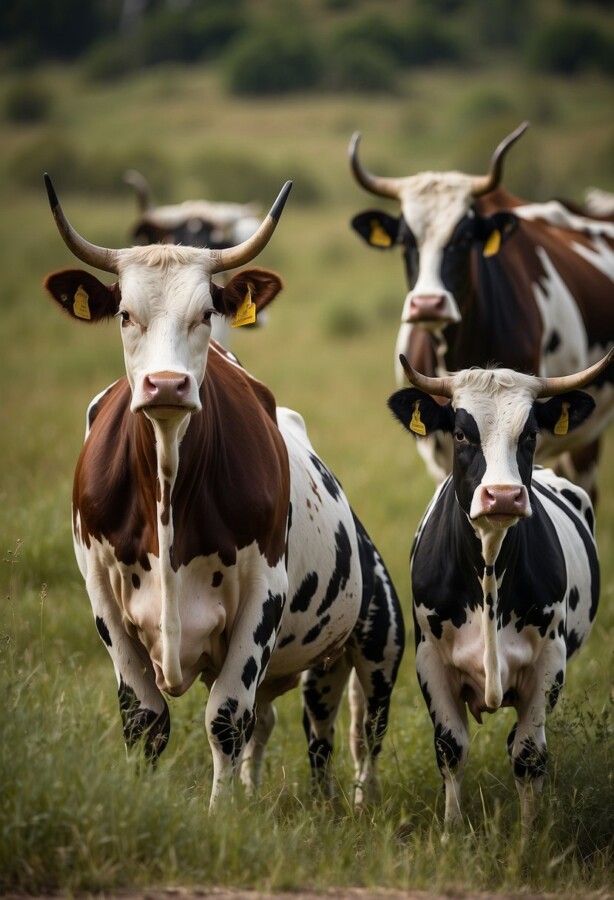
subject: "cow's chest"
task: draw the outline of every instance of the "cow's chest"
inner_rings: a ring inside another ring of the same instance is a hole
[[[458,628],[450,622],[443,623],[440,637],[434,638],[432,631],[423,631],[423,643],[418,647],[417,666],[422,683],[428,683],[428,690],[438,695],[443,691],[467,704],[473,716],[480,722],[482,713],[491,710],[487,701],[487,661],[488,657],[486,632],[480,610],[469,614],[465,623]],[[496,632],[497,669],[500,680],[502,706],[520,706],[543,694],[559,672],[564,677],[566,650],[563,624],[565,608],[562,604],[547,612],[552,625],[546,633],[537,625],[527,625],[514,618]]]
[[[190,563],[175,570],[161,564],[159,557],[149,554],[146,566],[138,562],[130,566],[117,560],[111,546],[103,539],[102,543],[91,539],[89,550],[77,544],[79,561],[85,578],[104,582],[124,630],[145,647],[154,669],[158,688],[167,689],[162,673],[163,648],[161,627],[162,615],[163,578],[170,579],[170,588],[177,603],[180,623],[179,655],[183,680],[180,690],[172,691],[180,694],[202,673],[210,683],[218,676],[227,658],[229,644],[235,635],[246,642],[252,639],[253,627],[249,624],[245,635],[241,634],[241,622],[259,622],[263,606],[269,594],[285,598],[287,578],[283,562],[271,568],[262,557],[255,544],[238,551],[236,563],[231,566],[224,565],[217,554],[193,559]]]

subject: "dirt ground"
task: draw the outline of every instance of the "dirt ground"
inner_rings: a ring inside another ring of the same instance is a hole
[[[544,893],[538,894],[521,892],[505,894],[481,892],[475,894],[459,893],[435,894],[423,891],[375,890],[359,888],[335,889],[319,892],[309,890],[285,892],[266,892],[229,888],[170,888],[135,891],[124,891],[108,894],[86,895],[81,900],[92,900],[93,896],[101,900],[569,900],[579,900],[577,893]],[[608,893],[593,893],[583,894],[581,900],[611,900],[612,895]],[[4,900],[28,900],[25,895],[10,894],[4,896]],[[38,895],[37,900],[59,900],[59,895]],[[72,900],[79,900],[79,896],[75,895]]]

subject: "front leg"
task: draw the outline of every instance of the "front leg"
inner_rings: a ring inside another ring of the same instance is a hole
[[[554,707],[564,683],[566,663],[566,648],[562,639],[552,640],[548,639],[538,663],[526,684],[522,684],[516,704],[518,720],[508,737],[508,751],[511,758],[517,790],[520,798],[522,829],[526,833],[530,830],[538,808],[546,773],[548,757],[545,730],[546,712]]]
[[[170,716],[167,704],[156,684],[154,668],[145,648],[125,631],[105,570],[98,572],[94,565],[86,579],[86,585],[99,635],[112,659],[118,685],[118,698],[126,747],[130,749],[143,739],[145,753],[155,764],[166,746],[170,733]]]
[[[434,728],[434,740],[437,763],[444,782],[445,808],[444,818],[446,830],[457,826],[462,820],[461,794],[462,782],[469,749],[469,744],[466,706],[451,684],[436,647],[423,635],[416,649],[416,666],[418,679]]]
[[[275,644],[286,596],[283,578],[280,583],[283,589],[276,593],[269,587],[265,598],[255,603],[246,602],[243,612],[235,625],[224,665],[210,692],[206,712],[206,727],[213,758],[213,781],[209,807],[210,812],[215,811],[223,797],[229,794],[246,745],[252,736],[256,721],[256,690],[265,675]]]

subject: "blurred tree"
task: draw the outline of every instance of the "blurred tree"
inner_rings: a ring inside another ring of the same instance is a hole
[[[43,3],[38,0],[19,0],[19,2],[0,2],[0,43],[24,61],[29,58],[30,62],[44,58],[72,60],[77,58],[85,51],[111,27],[113,9],[103,0],[47,0]]]
[[[533,31],[526,47],[526,57],[530,65],[537,70],[554,72],[565,75],[572,75],[580,71],[593,70],[609,75],[614,75],[614,30],[606,30],[599,24],[578,15],[566,15],[546,22]]]
[[[236,94],[278,94],[316,88],[320,83],[322,70],[320,57],[314,36],[305,25],[292,27],[285,24],[272,27],[254,29],[232,44],[225,60],[226,78],[229,90]]]

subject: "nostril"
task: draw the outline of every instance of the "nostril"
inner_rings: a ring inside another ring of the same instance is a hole
[[[525,515],[527,508],[527,496],[523,485],[491,485],[482,487],[481,494],[481,507],[484,514],[499,515]]]
[[[190,380],[188,375],[184,373],[161,372],[146,374],[143,380],[144,393],[151,402],[160,405],[176,405],[183,402],[190,392]]]

